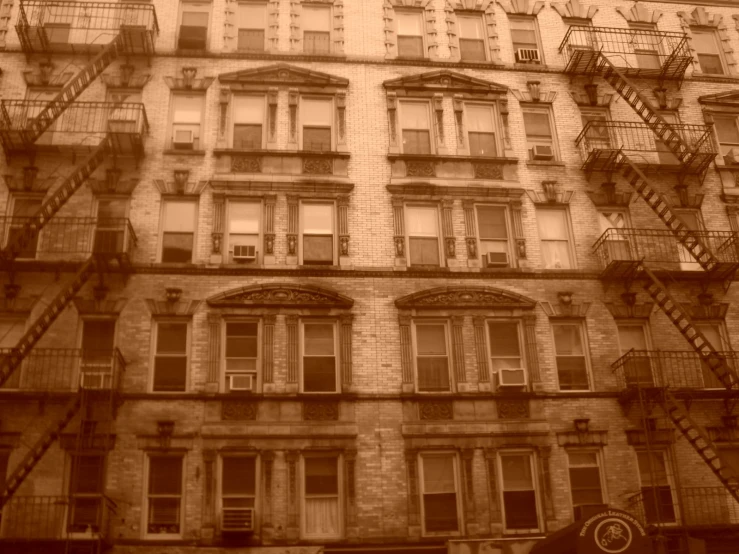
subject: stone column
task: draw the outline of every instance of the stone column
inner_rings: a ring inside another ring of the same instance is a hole
[[[420,525],[420,507],[418,483],[418,451],[415,449],[409,449],[405,451],[405,457],[407,470],[408,488],[408,510],[409,536],[413,536],[415,532],[411,529]]]
[[[462,392],[469,390],[467,386],[464,343],[463,336],[463,332],[464,316],[452,316],[452,340],[453,358],[454,376],[457,384],[457,388]]]
[[[491,526],[502,524],[502,512],[501,507],[500,492],[498,488],[497,465],[497,456],[495,450],[491,448],[486,448],[484,452],[487,467],[488,477],[490,511],[489,509]]]
[[[298,245],[299,223],[299,197],[292,195],[287,195],[287,201],[288,213],[287,250],[286,263],[289,265],[298,265]]]
[[[290,450],[285,452],[285,457],[287,473],[287,513],[286,536],[287,540],[296,540],[299,536],[299,494],[298,475],[299,451],[295,450]]]
[[[531,383],[530,387],[534,390],[540,390],[542,386],[540,375],[538,359],[536,333],[536,316],[532,313],[524,315],[525,352],[525,356],[529,378]]]
[[[478,375],[479,390],[484,391],[490,391],[491,387],[489,365],[490,362],[487,347],[487,341],[485,324],[486,322],[485,318],[481,316],[475,316],[473,320],[475,341]]]
[[[203,484],[202,524],[203,530],[203,538],[212,538],[216,527],[215,508],[215,478],[214,469],[216,458],[216,451],[207,449],[202,451],[204,475]]]
[[[276,316],[272,314],[268,314],[263,317],[262,364],[262,381],[265,392],[271,391],[274,378],[274,336]]]
[[[341,375],[342,391],[347,392],[351,390],[353,380],[352,369],[352,330],[353,314],[344,314],[340,316],[340,349]]]
[[[394,197],[392,201],[394,233],[395,266],[404,267],[408,265],[406,255],[405,249],[404,214],[404,205],[402,199]]]
[[[410,315],[402,314],[399,317],[401,359],[402,381],[402,392],[414,392],[412,349],[411,328],[411,319]]]
[[[288,94],[289,121],[288,138],[288,150],[299,150],[298,139],[298,113],[299,93],[297,89],[289,89]]]
[[[208,325],[208,370],[205,388],[206,392],[211,393],[217,393],[220,387],[221,344],[222,322],[221,314],[212,312],[207,315]]]
[[[275,256],[274,252],[275,242],[275,236],[274,225],[275,215],[276,195],[268,195],[264,197],[264,239],[263,262],[266,265],[271,265],[275,264]]]
[[[474,202],[470,200],[464,200],[463,205],[465,224],[465,235],[467,262],[467,267],[480,267],[479,252],[479,247],[477,239],[476,220],[474,210]]]
[[[298,326],[298,317],[294,315],[285,316],[287,343],[287,389],[291,392],[296,392],[299,390],[298,381],[299,359]]]
[[[225,206],[224,197],[220,196],[213,196],[213,217],[212,240],[212,246],[210,258],[210,263],[215,264],[228,263],[228,255],[224,256],[222,251],[225,213]]]
[[[339,259],[339,265],[351,265],[349,245],[350,240],[348,220],[348,215],[349,195],[343,195],[338,197],[337,201],[338,221]]]
[[[453,265],[448,263],[452,259],[456,258],[456,242],[453,227],[452,216],[453,200],[442,200],[442,230],[444,238],[444,253],[447,260],[447,265]]]
[[[464,482],[465,498],[465,516],[464,520],[467,526],[467,535],[476,535],[477,531],[475,497],[474,476],[473,468],[474,466],[474,449],[470,448],[466,448],[461,450],[462,468],[462,473]]]
[[[345,477],[346,503],[346,538],[357,538],[359,534],[357,519],[356,484],[356,464],[357,450],[346,450],[344,453]]]

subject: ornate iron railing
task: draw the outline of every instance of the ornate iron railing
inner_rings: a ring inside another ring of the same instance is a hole
[[[645,488],[640,492],[630,497],[627,509],[645,524],[679,525],[697,527],[716,527],[739,526],[739,505],[727,491],[724,487],[685,487],[677,488],[666,485],[661,487]]]

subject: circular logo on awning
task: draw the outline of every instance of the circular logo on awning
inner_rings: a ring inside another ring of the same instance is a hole
[[[597,546],[604,552],[611,554],[617,554],[627,551],[633,540],[633,536],[630,528],[622,519],[611,517],[600,521],[595,528],[594,537]]]

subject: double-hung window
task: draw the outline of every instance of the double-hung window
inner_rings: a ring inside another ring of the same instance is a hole
[[[529,452],[504,453],[499,456],[504,518],[504,523],[506,531],[534,532],[540,529],[539,518],[539,510],[534,465],[534,455]]]
[[[330,52],[331,30],[331,6],[323,5],[310,5],[303,3],[302,8],[302,17],[304,48],[304,53],[315,54],[326,54]]]
[[[336,246],[334,238],[335,220],[334,214],[335,208],[332,203],[306,202],[301,204],[301,241],[300,252],[302,265],[330,265],[334,264]]]
[[[163,206],[163,221],[161,261],[167,263],[191,263],[193,255],[197,206],[196,201],[180,200],[165,200]]]
[[[127,217],[128,207],[128,200],[121,198],[99,198],[97,201],[97,214],[95,234],[93,246],[93,252],[112,253],[119,253],[123,252],[126,245],[126,240],[132,240],[126,235],[129,233]]]
[[[520,327],[518,322],[509,320],[489,320],[488,325],[488,333],[492,371],[497,376],[499,388],[510,388],[519,389],[526,386],[527,380],[521,346]]]
[[[568,215],[566,209],[540,208],[536,210],[538,228],[540,239],[542,261],[544,269],[570,269],[574,267],[571,245]]]
[[[716,31],[712,29],[703,29],[691,28],[692,40],[692,45],[696,52],[700,68],[703,73],[720,75],[725,74],[725,70],[723,58]]]
[[[227,223],[228,227],[226,250],[228,254],[228,262],[241,264],[258,263],[260,259],[259,247],[260,243],[260,230],[261,202],[228,201]]]
[[[257,321],[227,321],[225,325],[225,378],[224,391],[229,392],[255,392],[257,388],[257,373],[259,349],[259,326]]]
[[[724,339],[725,335],[722,322],[700,321],[695,324],[696,327],[710,343],[714,350],[719,351],[732,350],[726,346],[728,342]],[[701,361],[701,369],[703,384],[703,388],[724,389],[725,387],[707,363]],[[733,365],[733,358],[730,357],[726,360],[728,365]]]
[[[725,163],[730,164],[739,164],[739,118],[735,115],[714,115],[714,124],[719,144],[721,154],[724,158]]]
[[[265,50],[265,32],[267,25],[267,4],[255,2],[240,2],[236,8],[238,36],[237,49],[243,51],[248,51],[257,52]]]
[[[408,253],[411,266],[440,266],[439,226],[437,207],[427,206],[406,206],[406,223],[408,239]]]
[[[661,38],[658,32],[656,24],[650,23],[629,23],[632,34],[632,46],[636,60],[637,67],[641,69],[652,70],[661,70],[660,47]]]
[[[516,62],[521,63],[543,63],[543,58],[539,42],[536,19],[532,18],[515,17],[509,19],[510,28],[513,50]]]
[[[157,321],[155,328],[155,347],[153,385],[151,389],[155,392],[182,392],[186,390],[188,369],[189,335],[189,323],[181,321]]]
[[[450,349],[448,331],[448,325],[444,322],[426,322],[420,321],[415,323],[415,341],[417,388],[418,392],[451,392],[450,365]]]
[[[607,110],[599,109],[581,109],[581,119],[584,129],[590,124],[586,132],[586,139],[589,147],[595,150],[606,150],[611,148],[611,142],[608,122],[610,118]]]
[[[249,96],[235,95],[233,98],[233,126],[232,147],[235,149],[260,149],[264,147],[265,134],[265,98],[262,96]]]
[[[341,457],[337,455],[315,455],[305,455],[302,460],[303,471],[302,488],[303,495],[302,518],[302,534],[304,538],[337,538],[341,536],[343,528],[343,516],[341,486]]]
[[[157,455],[149,455],[148,462],[148,476],[146,522],[146,534],[151,535],[179,535],[182,530],[183,470],[184,457],[180,455]]]
[[[95,533],[102,532],[105,456],[96,454],[94,455],[76,455],[72,459],[69,490],[70,494],[70,508],[68,524],[68,530],[72,533],[85,533],[88,529]]]
[[[569,479],[573,509],[583,506],[604,504],[604,494],[598,453],[594,451],[568,451]]]
[[[253,456],[245,456],[229,455],[221,457],[221,520],[222,524],[221,530],[225,532],[251,529],[255,528],[254,521],[255,517],[257,482],[257,458]]]
[[[429,154],[432,152],[430,108],[428,102],[412,102],[400,102],[400,124],[402,139],[402,147],[403,153],[410,154]]]
[[[114,361],[115,329],[116,321],[112,319],[87,319],[82,322],[81,355],[79,385],[84,388],[97,389],[110,389],[114,383],[114,372],[115,368]]]
[[[177,44],[177,49],[194,49],[203,50],[207,48],[208,31],[211,3],[182,2],[180,12],[180,23]]]
[[[302,392],[311,393],[333,393],[338,392],[337,330],[335,322],[322,320],[306,320],[301,323],[302,333],[302,339],[301,343],[302,349]]]
[[[425,57],[423,26],[424,25],[422,12],[418,11],[396,11],[398,49],[398,57],[421,58]]]
[[[204,95],[185,95],[177,94],[172,96],[171,118],[171,148],[178,150],[197,150],[201,149],[201,135],[204,101]]]
[[[641,498],[646,522],[650,524],[673,524],[677,522],[676,498],[672,485],[665,452],[661,451],[637,451],[638,468],[641,487]]]
[[[469,148],[471,156],[480,156],[493,157],[497,156],[496,125],[495,111],[492,105],[472,104],[466,104],[466,111]]]
[[[560,390],[586,390],[590,389],[583,325],[577,322],[558,322],[552,324],[557,370]]]
[[[651,363],[649,355],[649,343],[646,326],[640,323],[619,322],[617,325],[620,350],[622,356],[633,350],[632,354],[623,366],[624,378],[627,385],[634,385],[650,387],[654,386],[654,382]]]
[[[529,160],[545,161],[557,159],[557,152],[553,127],[551,110],[547,107],[540,107],[526,106],[522,108],[527,146]]]
[[[511,263],[508,232],[506,217],[506,210],[503,206],[476,205],[477,227],[479,238],[479,249],[484,267],[511,267]]]
[[[459,484],[457,459],[454,453],[425,453],[420,456],[420,475],[423,522],[423,531],[425,535],[459,533],[461,529]]]
[[[486,61],[485,46],[485,27],[483,15],[469,14],[458,14],[460,56],[462,61]]]
[[[301,98],[301,112],[300,117],[302,128],[302,144],[304,150],[317,151],[332,151],[332,142],[333,100],[329,98],[312,97],[314,98]]]
[[[23,232],[25,226],[41,207],[43,203],[42,198],[16,197],[13,201],[10,221],[7,230],[7,234],[6,245],[10,246],[15,239]],[[38,250],[39,234],[35,233],[25,246],[25,248],[19,252],[18,257],[31,259],[35,258]]]
[[[16,348],[19,341],[25,333],[26,323],[25,319],[17,318],[2,318],[0,321],[0,348],[7,352],[7,349]],[[21,387],[21,374],[24,370],[24,365],[16,369],[0,388],[7,389],[15,389]],[[1,484],[5,474],[0,471],[0,481]],[[23,386],[27,387],[25,375],[23,381]],[[0,462],[2,462],[2,450],[0,450]],[[0,470],[3,468],[0,463]],[[46,383],[46,378],[43,382]]]

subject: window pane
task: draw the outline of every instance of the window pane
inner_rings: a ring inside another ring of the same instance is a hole
[[[186,12],[188,11],[182,13],[182,26],[196,26],[207,27],[208,23],[208,13],[204,12]]]
[[[568,240],[569,238],[567,223],[566,214],[563,210],[545,210],[539,209],[536,213],[540,238],[543,240]]]
[[[495,141],[495,135],[491,133],[474,133],[470,132],[469,135],[470,155],[475,156],[497,156],[497,149]]]
[[[331,30],[330,19],[330,8],[318,7],[303,5],[302,10],[302,25],[305,30],[329,32]]]
[[[333,102],[329,99],[303,98],[301,104],[302,112],[300,115],[301,122],[305,125],[328,126],[331,124],[331,114]]]
[[[304,53],[323,54],[330,52],[330,36],[329,32],[304,31]]]
[[[552,134],[551,131],[549,114],[544,112],[539,112],[525,111],[523,114],[524,118],[525,132],[528,137],[544,137],[551,138]]]
[[[192,261],[192,256],[194,236],[193,233],[165,233],[163,239],[162,262],[169,263],[188,263]]]
[[[424,505],[424,522],[426,532],[454,532],[459,530],[458,525],[457,504],[456,493],[448,493],[444,494],[432,494],[424,495],[423,499]]]
[[[327,458],[311,457],[304,458],[305,478],[305,491],[306,495],[333,495],[338,494],[338,459],[334,457]]]
[[[259,221],[261,209],[261,205],[257,203],[237,202],[229,202],[228,210],[229,212],[229,232],[243,234],[255,234],[259,232]]]
[[[70,491],[71,494],[101,494],[104,490],[104,457],[97,455],[83,455],[81,456],[74,456],[72,461]]]
[[[484,40],[469,39],[459,38],[460,50],[460,56],[462,60],[482,61],[486,61],[485,53]]]
[[[242,50],[263,51],[265,47],[265,30],[242,29],[238,29],[238,40],[237,49]]]
[[[422,458],[423,462],[424,493],[440,493],[455,492],[454,465],[454,461],[452,456],[425,456]]]
[[[715,34],[712,32],[707,32],[692,30],[692,45],[699,54],[718,54],[718,47],[716,41]]]
[[[405,153],[416,154],[431,154],[430,132],[421,130],[403,130],[402,133],[403,150]]]
[[[166,202],[164,209],[164,232],[193,232],[195,227],[195,222],[196,204],[193,202]]]
[[[433,207],[410,207],[406,208],[408,231],[409,236],[427,236],[434,237],[438,236],[438,218],[437,209]]]
[[[577,325],[556,325],[553,327],[556,352],[558,356],[582,356],[584,353],[581,338],[580,327]]]
[[[240,29],[262,29],[266,28],[266,4],[250,3],[239,3],[237,9],[237,27]]]
[[[226,339],[226,358],[256,358],[258,350],[257,331],[257,323],[228,323],[226,330],[227,334]]]
[[[405,35],[422,36],[422,30],[421,13],[396,12],[398,35]]]
[[[719,140],[721,143],[730,144],[739,144],[739,129],[737,126],[737,117],[714,117],[714,121]]]
[[[302,260],[304,264],[314,264],[331,265],[333,262],[334,249],[332,236],[327,236],[303,235],[303,253]]]
[[[303,356],[303,390],[306,392],[336,392],[336,361],[334,356]]]
[[[233,96],[233,118],[235,123],[249,123],[262,125],[264,118],[264,98],[255,96]]]
[[[569,462],[570,466],[598,466],[597,454],[593,452],[569,452],[568,454]]]
[[[516,322],[501,322],[489,321],[488,326],[491,350],[491,356],[496,357],[520,357],[520,352],[518,326]]]
[[[334,326],[331,324],[304,324],[304,353],[308,356],[321,356],[334,354]]]
[[[481,239],[507,239],[507,232],[505,216],[505,208],[490,206],[477,206],[478,224],[478,231]]]
[[[412,238],[409,240],[410,262],[411,265],[434,265],[438,266],[440,262],[439,255],[439,246],[437,238]]]
[[[427,104],[417,103],[401,103],[401,128],[406,129],[429,129],[429,117]]]
[[[181,123],[201,124],[201,117],[203,101],[203,96],[188,97],[184,96],[173,96],[173,122],[183,124]]]
[[[153,390],[158,392],[169,391],[184,391],[186,387],[187,359],[185,356],[179,357],[161,357],[157,356],[155,360],[154,377]]]
[[[483,25],[482,17],[458,17],[460,33],[460,38],[471,39],[476,39],[480,40],[484,38]]]
[[[507,529],[534,529],[538,528],[538,520],[535,491],[507,491],[503,493],[505,508],[506,520],[505,525]]]
[[[423,38],[414,36],[402,36],[398,35],[398,55],[402,57],[424,57],[423,42]]]
[[[182,457],[151,457],[149,469],[149,493],[159,495],[179,495],[181,492],[182,478]]]
[[[468,129],[472,132],[485,132],[490,133],[494,132],[493,115],[493,111],[491,107],[478,105],[466,105],[468,124]]]
[[[16,198],[13,203],[13,211],[12,215],[15,217],[33,217],[38,211],[42,204],[42,200],[38,199]]]
[[[251,496],[255,495],[256,474],[256,459],[252,457],[224,457],[222,460],[222,493],[225,495],[240,495]]]
[[[418,379],[418,390],[424,392],[441,392],[450,390],[448,360],[446,357],[417,357]]]
[[[501,462],[502,476],[504,491],[533,489],[533,477],[531,469],[530,456],[525,454],[520,455],[507,455],[501,456]]]
[[[638,350],[648,350],[643,326],[629,325],[619,325],[618,330],[621,353],[624,354],[631,349]]]
[[[309,127],[305,126],[303,129],[303,150],[324,152],[331,151],[331,139],[332,135],[331,128],[325,128]]]
[[[698,54],[699,63],[702,71],[709,74],[724,74],[723,65],[720,56],[718,55]]]
[[[332,234],[333,228],[333,206],[329,204],[303,204],[303,232],[313,234]]]
[[[446,334],[444,325],[416,325],[416,333],[417,351],[419,356],[428,355],[434,355],[445,356],[447,351],[446,346]]]
[[[184,353],[186,349],[187,331],[187,325],[176,323],[159,323],[157,326],[157,354],[170,353]]]
[[[650,452],[641,451],[637,453],[640,478],[642,486],[653,486],[668,485],[667,470],[664,455],[660,452]]]

